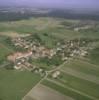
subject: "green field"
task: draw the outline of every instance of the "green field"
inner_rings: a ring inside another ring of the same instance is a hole
[[[98,92],[99,90],[99,85],[96,84],[82,79],[75,77],[71,75],[65,74],[67,73],[62,73],[61,78],[54,80],[55,81],[60,83],[67,87],[70,87],[74,89],[89,95],[94,97],[99,98]]]
[[[10,70],[0,69],[0,100],[22,100],[23,97],[29,92],[32,87],[33,89],[33,85],[34,87],[39,81],[41,79],[40,76],[26,71],[21,72],[19,71]]]
[[[40,40],[41,44],[42,44],[49,48],[55,48],[57,43],[57,42],[61,42],[76,39],[86,38],[87,39],[99,39],[99,25],[94,29],[82,30],[77,32],[72,29],[67,28],[68,26],[75,25],[79,23],[79,20],[69,20],[58,18],[60,19],[45,17],[47,18],[41,17],[37,18],[33,18],[26,20],[15,21],[9,22],[0,22],[0,64],[4,61],[6,61],[6,56],[16,50],[10,45],[10,44],[7,40],[8,37],[11,37],[11,34],[15,35],[24,34],[37,34]],[[89,47],[93,46],[92,47],[93,49],[89,51],[89,55],[86,57],[89,61],[82,59],[74,59],[68,62],[60,69],[61,73],[60,77],[56,79],[52,79],[49,75],[48,79],[45,80],[41,83],[56,90],[60,92],[77,100],[95,100],[97,97],[97,100],[99,99],[99,78],[98,80],[99,74],[99,42],[93,42],[95,43],[90,43]],[[0,100],[21,100],[28,92],[34,86],[38,83],[40,79],[41,79],[39,75],[34,74],[30,72],[24,71],[23,72],[11,70],[0,69]],[[54,58],[53,61],[49,61],[45,58],[46,59],[41,59],[33,60],[32,63],[34,65],[38,65],[36,66],[42,67],[48,70],[51,70],[56,63],[59,62],[60,64],[60,59],[58,59]]]
[[[99,65],[99,44],[98,47],[97,47],[93,50],[91,51],[89,56],[90,62],[94,64]]]
[[[74,32],[74,31],[66,29],[61,23],[66,20],[64,19],[58,19],[46,17],[46,18],[41,17],[39,18],[33,18],[26,20],[17,21],[9,22],[0,22],[0,32],[6,32],[7,34],[7,31],[9,35],[10,33],[8,32],[11,32],[16,33],[14,32],[21,34],[29,33],[33,34],[34,33],[38,33],[38,34],[42,41],[46,46],[50,48],[55,46],[57,41],[63,40],[64,39],[68,39],[68,40],[79,37],[83,36],[84,35],[77,33],[79,32]],[[74,34],[75,33],[75,36]]]
[[[99,67],[96,65],[90,63],[86,61],[75,59],[74,59],[69,62],[64,65],[66,66],[63,66],[63,70],[67,71],[66,70],[66,68],[71,68],[69,69],[75,70],[79,72],[81,72],[87,74],[93,75],[99,77]]]
[[[7,55],[12,51],[3,45],[1,43],[0,45],[0,62],[2,63],[3,60],[6,59],[6,55]]]
[[[54,80],[50,74],[47,79],[43,82],[41,83],[60,92],[77,100],[98,100],[99,98],[98,92],[99,90],[99,78],[98,80],[99,74],[99,67],[96,65],[92,64],[88,62],[86,61],[88,60],[74,59],[73,59],[69,61],[60,69],[62,71],[60,76],[57,78],[55,79]]]
[[[85,96],[80,95],[80,94],[68,89],[67,87],[64,87],[55,83],[51,82],[47,80],[46,80],[42,82],[42,84],[56,90],[57,91],[58,91],[63,94],[67,96],[69,96],[75,99],[76,100],[93,100]]]
[[[70,23],[70,26],[77,24],[80,21],[78,20],[74,21],[74,20],[61,19],[60,17],[60,19],[47,17],[46,18],[44,17],[40,17],[38,18],[33,18],[26,20],[17,21],[7,22],[0,22],[0,32],[4,32],[4,31],[8,32],[9,31],[21,33],[40,33],[40,34],[45,32],[46,33],[52,34],[57,37],[60,38],[64,39],[62,38],[69,39],[79,37],[89,37],[93,38],[91,37],[97,38],[97,36],[99,36],[98,32],[97,32],[99,28],[98,27],[94,30],[93,29],[90,34],[90,31],[91,30],[84,31],[86,30],[79,32],[75,32],[71,29],[67,29],[65,24],[64,26],[63,23],[63,22],[68,23]],[[95,33],[93,34],[92,34],[93,32]]]
[[[11,48],[7,42],[7,37],[3,36],[0,36],[0,63],[1,63],[5,60],[6,60],[7,55],[13,52],[13,48]]]
[[[78,20],[71,20],[63,19],[59,18],[61,19],[46,17],[41,17],[37,18],[33,18],[26,20],[15,21],[9,22],[0,22],[0,32],[9,32],[7,33],[11,32],[16,33],[14,32],[21,34],[29,33],[33,34],[34,33],[38,33],[43,43],[45,43],[46,46],[51,47],[55,46],[57,41],[64,40],[62,39],[67,40],[71,40],[77,38],[84,38],[82,37],[89,38],[98,38],[99,35],[97,31],[98,31],[99,28],[98,27],[94,30],[93,29],[91,33],[90,32],[90,30],[86,30],[78,32],[77,32],[72,29],[65,28],[68,26],[69,23],[69,26],[75,25],[80,21]],[[62,24],[64,23],[67,25]],[[93,32],[95,33],[93,34],[92,34]],[[48,35],[45,35],[46,34]]]

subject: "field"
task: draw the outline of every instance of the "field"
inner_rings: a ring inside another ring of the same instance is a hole
[[[97,65],[91,64],[89,62],[77,59],[74,59],[68,62],[62,67],[61,71],[61,75],[57,79],[53,79],[49,74],[49,77],[43,82],[41,83],[43,84],[50,87],[55,89],[55,90],[59,91],[67,96],[71,96],[73,98],[77,100],[98,100],[99,98],[98,92],[99,90],[99,78],[98,80],[99,74],[98,75],[99,71],[99,67]]]
[[[80,94],[76,92],[71,89],[67,88],[69,87],[64,87],[60,85],[53,82],[51,82],[47,80],[45,80],[42,84],[56,90],[57,91],[58,91],[63,94],[70,97],[75,100],[93,100],[88,98],[89,97],[83,96]]]
[[[62,70],[66,70],[70,69],[76,71],[86,74],[92,75],[98,77],[99,77],[99,67],[96,65],[92,64],[87,61],[85,61],[77,59],[74,59],[72,60],[65,65]]]
[[[0,62],[1,62],[5,59],[5,55],[6,55],[10,54],[8,53],[12,51],[6,47],[2,44],[0,44]]]
[[[25,97],[24,100],[69,100],[73,100],[73,99],[67,96],[63,95],[56,91],[52,89],[40,84],[41,85],[38,85],[31,90]],[[32,99],[30,99],[30,98],[31,98]]]
[[[38,33],[38,34],[43,42],[43,44],[44,42],[46,46],[51,47],[55,46],[55,44],[58,40],[67,39],[71,39],[72,34],[73,35],[74,33],[74,32],[75,31],[72,31],[65,29],[65,28],[62,24],[62,22],[65,20],[61,19],[53,18],[45,17],[47,18],[42,17],[38,18],[33,18],[26,20],[17,21],[7,22],[0,22],[0,32],[3,33],[1,32],[6,32],[6,36],[8,32],[8,34],[14,33],[14,35],[16,35],[15,33],[21,34],[25,34],[28,33],[26,34],[30,33],[28,34]],[[76,32],[75,32],[76,35],[75,34],[73,38],[72,36],[73,39],[74,38],[82,36],[82,35]],[[70,21],[71,23],[71,20]],[[46,34],[48,35],[45,35]]]
[[[65,40],[69,40],[77,38],[84,38],[82,37],[89,38],[98,38],[99,36],[98,31],[98,27],[99,27],[97,24],[97,28],[93,29],[95,30],[89,31],[92,29],[88,30],[84,30],[79,32],[73,30],[75,29],[71,28],[69,30],[68,26],[71,27],[74,25],[80,25],[78,24],[82,22],[79,20],[70,20],[59,18],[42,17],[37,17],[39,18],[31,18],[27,20],[14,21],[8,22],[0,22],[0,33],[1,35],[3,31],[4,32],[3,35],[6,31],[6,35],[10,34],[10,36],[12,35],[12,36],[14,35],[30,33],[29,34],[37,33],[41,39],[43,43],[45,43],[46,46],[51,47],[55,46],[55,43],[58,41]],[[65,23],[65,24],[62,23],[66,22]],[[94,35],[93,33],[94,31]],[[12,34],[13,33],[13,35]]]
[[[30,89],[37,84],[40,79],[40,76],[26,71],[22,72],[10,70],[0,69],[0,100],[21,100],[23,96],[25,96]]]
[[[95,49],[91,51],[89,56],[90,62],[96,65],[99,65],[99,44]]]
[[[7,40],[7,37],[3,36],[0,36],[0,63],[2,63],[5,59],[6,61],[6,56],[11,53],[13,52],[13,48],[11,48],[8,44],[6,40]]]
[[[99,42],[94,42],[89,45],[89,47],[95,48],[90,50],[88,55],[87,57],[82,59],[80,58],[75,58],[69,61],[63,66],[58,70],[62,73],[59,77],[55,79],[51,77],[51,72],[49,76],[41,82],[40,86],[33,88],[40,81],[41,77],[39,75],[31,73],[26,71],[20,72],[20,71],[0,69],[0,100],[21,100],[29,91],[30,94],[26,100],[33,100],[32,96],[35,96],[36,99],[38,96],[42,96],[37,99],[38,100],[46,100],[46,98],[51,99],[49,96],[51,96],[53,100],[54,100],[53,97],[60,100],[66,100],[67,97],[68,99],[73,100],[71,99],[80,100],[99,100]],[[91,29],[85,30],[76,31],[75,32],[73,28],[67,28],[70,26],[78,25],[78,24],[82,22],[83,21],[77,20],[70,20],[59,18],[41,17],[37,17],[39,18],[32,18],[25,20],[6,22],[0,22],[0,66],[6,59],[7,55],[15,51],[14,49],[7,40],[9,37],[12,38],[19,36],[25,36],[28,34],[37,34],[37,35],[40,39],[42,44],[43,44],[49,48],[54,48],[56,47],[56,43],[59,42],[76,39],[86,38],[87,39],[99,39],[99,22],[97,22],[98,24],[97,26]],[[31,63],[34,65],[38,65],[36,66],[42,67],[48,70],[52,70],[54,66],[47,65],[47,60],[48,59],[44,60],[38,59],[40,60],[35,60]],[[32,87],[33,89],[32,93],[31,95],[30,91]],[[44,99],[42,95],[48,95]],[[37,92],[41,90],[41,93]],[[61,62],[59,60],[59,59],[57,61]],[[49,62],[52,63],[54,62]],[[35,94],[37,95],[32,95]]]

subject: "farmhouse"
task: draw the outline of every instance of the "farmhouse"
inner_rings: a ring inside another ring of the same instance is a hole
[[[55,71],[52,75],[53,78],[56,78],[61,74],[60,71]]]

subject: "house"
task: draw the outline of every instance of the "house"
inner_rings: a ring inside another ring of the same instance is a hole
[[[68,59],[68,57],[63,57],[62,59],[63,61],[67,61]]]
[[[55,54],[56,56],[56,50],[52,49],[50,51],[50,58],[52,58]]]
[[[58,51],[62,51],[62,48],[58,47],[57,50]]]
[[[46,49],[46,48],[41,51],[42,56],[41,54],[42,57],[44,57],[48,56],[46,57],[50,56],[50,49]]]
[[[55,71],[52,75],[53,78],[56,78],[61,74],[60,71]]]
[[[21,69],[21,66],[16,66],[15,64],[14,69],[19,70]]]
[[[85,56],[89,53],[86,51],[82,50],[81,52],[81,56]]]

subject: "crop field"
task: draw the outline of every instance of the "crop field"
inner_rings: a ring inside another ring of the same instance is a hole
[[[61,75],[57,79],[53,79],[49,74],[49,77],[43,82],[41,83],[43,84],[50,87],[55,89],[56,90],[60,92],[77,100],[98,100],[99,98],[98,92],[99,90],[99,67],[97,65],[91,64],[88,62],[76,59],[75,59],[73,60],[72,60],[68,62],[62,67],[61,71]]]
[[[31,32],[40,31],[50,28],[48,29],[57,27],[59,22],[57,20],[50,18],[44,18],[40,17],[42,18],[32,18],[28,20],[15,21],[11,22],[1,22],[0,24],[1,28],[0,26],[0,31],[14,31],[19,32],[26,33],[30,32],[31,34]]]
[[[37,33],[40,38],[45,45],[49,48],[51,48],[55,47],[57,42],[63,40],[69,40],[71,39],[83,37],[83,35],[78,32],[75,32],[71,30],[66,29],[62,24],[62,22],[66,19],[58,19],[46,17],[46,18],[41,17],[39,18],[33,18],[26,20],[17,21],[7,22],[0,22],[0,35],[8,36],[14,38],[12,37],[16,37],[19,36],[23,34],[23,35],[28,34],[32,34]],[[74,20],[73,23],[76,23]],[[71,20],[70,21],[71,23]]]
[[[79,37],[85,36],[85,33],[86,35],[86,36],[91,37],[89,36],[93,37],[94,35],[94,37],[98,36],[98,31],[97,33],[98,28],[97,28],[91,32],[89,31],[91,30],[87,30],[87,32],[85,31],[83,32],[74,32],[74,30],[72,29],[68,29],[66,28],[68,25],[69,24],[71,26],[71,25],[79,23],[80,20],[69,20],[63,19],[59,18],[61,19],[46,17],[47,18],[41,17],[37,18],[33,18],[26,20],[17,21],[7,22],[0,22],[0,32],[5,32],[3,31],[7,32],[11,31],[11,32],[26,33],[32,33],[34,32],[39,33],[40,31],[40,34],[46,32],[54,35],[58,37],[64,38],[64,35],[66,39],[71,38],[73,38],[74,35],[74,38]],[[93,36],[92,32],[94,31],[95,32],[96,30],[96,32]],[[63,22],[65,22],[65,24],[64,26]],[[68,23],[67,25],[66,23]],[[86,33],[88,33],[87,35]]]
[[[4,60],[7,54],[8,55],[11,51],[11,50],[7,48],[7,47],[2,44],[0,44],[0,62]]]
[[[91,100],[93,99],[89,99],[89,98],[78,93],[74,91],[70,88],[70,89],[67,87],[65,87],[61,85],[51,81],[47,80],[46,80],[42,82],[42,84],[56,90],[57,91],[58,91],[63,94],[70,97],[75,100]]]
[[[12,36],[16,36],[20,34],[27,34],[25,33],[29,34],[38,33],[41,39],[46,45],[46,46],[50,47],[54,47],[52,46],[57,42],[55,41],[62,40],[71,40],[77,38],[84,38],[82,37],[89,38],[97,38],[99,37],[98,30],[99,29],[97,25],[97,28],[96,28],[90,32],[90,30],[86,30],[80,31],[78,32],[73,30],[75,29],[71,28],[67,28],[68,26],[70,27],[79,23],[81,21],[79,20],[70,20],[58,18],[42,17],[38,17],[40,18],[31,18],[27,20],[14,21],[8,22],[0,22],[0,34],[5,34],[10,36],[12,35]],[[45,37],[45,33],[47,34]],[[95,32],[94,33],[94,34],[91,33]],[[13,35],[11,34],[13,33]],[[2,33],[3,32],[5,33]]]
[[[71,60],[66,62],[66,64],[59,69],[61,73],[59,77],[55,79],[51,77],[51,73],[40,83],[38,87],[35,87],[39,82],[41,78],[40,76],[34,73],[23,71],[8,70],[0,68],[0,100],[21,100],[25,95],[27,96],[26,100],[36,100],[32,98],[34,97],[37,100],[48,100],[46,98],[48,98],[54,100],[53,97],[60,100],[71,100],[99,100],[99,41],[97,42],[95,41],[94,43],[90,43],[89,48],[92,44],[92,49],[88,51],[88,56],[85,58],[89,60],[88,61],[83,58],[83,59],[76,58],[72,59]],[[60,42],[76,39],[80,39],[85,38],[90,40],[91,39],[99,39],[99,22],[98,24],[95,28],[77,31],[73,30],[75,29],[70,26],[75,26],[82,22],[79,20],[70,20],[58,18],[43,17],[40,17],[36,18],[31,18],[27,20],[14,21],[8,22],[0,22],[0,66],[4,60],[5,62],[6,60],[7,55],[13,52],[15,52],[14,47],[11,47],[9,42],[7,40],[10,36],[10,38],[14,38],[20,36],[26,36],[32,34],[37,34],[40,40],[41,44],[42,44],[48,48],[55,48],[57,43]],[[58,58],[54,58],[51,60],[46,59],[41,59],[33,60],[31,64],[38,66],[41,68],[43,68],[47,71],[53,70],[54,69],[58,67],[58,65],[54,65],[58,62],[59,64],[64,63],[56,56]],[[32,94],[31,91],[29,91],[33,88]],[[26,95],[30,92],[29,96]],[[44,99],[42,95],[45,95]],[[46,97],[47,94],[48,97]],[[42,92],[37,92],[40,91]]]
[[[82,37],[89,38],[97,38],[99,37],[98,30],[98,25],[97,27],[97,28],[96,28],[90,32],[90,30],[84,30],[79,32],[75,31],[74,31],[73,27],[72,29],[67,28],[68,26],[70,27],[79,23],[81,21],[79,20],[70,20],[58,18],[42,17],[38,17],[40,18],[33,18],[26,20],[15,21],[7,22],[0,22],[0,34],[4,34],[9,36],[18,36],[20,34],[27,34],[25,33],[29,34],[38,33],[42,41],[45,42],[46,46],[50,47],[54,47],[53,46],[54,43],[55,45],[56,41],[61,40],[71,40],[77,38],[84,38]],[[47,35],[45,36],[44,34],[46,33]],[[95,32],[94,33],[94,34],[91,33]],[[5,33],[2,33],[3,32]],[[12,34],[13,32],[13,35]]]
[[[6,43],[6,37],[0,36],[0,63],[1,63],[5,60],[7,55],[13,52],[13,47],[12,49],[9,45],[8,47],[8,43]]]
[[[21,100],[23,97],[24,96],[28,93],[26,92],[29,92],[32,87],[33,89],[33,85],[34,87],[39,81],[41,79],[40,76],[26,71],[22,71],[24,72],[10,70],[0,69],[0,100]]]
[[[96,65],[99,65],[99,44],[95,49],[91,51],[89,56],[90,62]]]
[[[50,88],[40,84],[38,85],[31,90],[25,97],[23,100],[73,100],[71,97],[67,96],[64,95]],[[32,99],[30,99],[30,98],[31,98]]]
[[[96,65],[90,63],[86,61],[76,59],[72,59],[74,60],[69,61],[63,68],[62,70],[66,71],[67,69],[71,69],[79,72],[91,75],[98,77],[99,77],[99,67]]]

